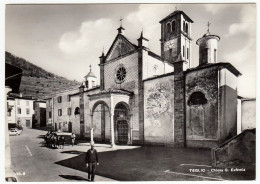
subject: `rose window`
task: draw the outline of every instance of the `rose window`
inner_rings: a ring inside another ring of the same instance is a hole
[[[122,66],[120,67],[119,67],[116,73],[116,78],[117,82],[121,83],[124,82],[126,75],[126,69]]]

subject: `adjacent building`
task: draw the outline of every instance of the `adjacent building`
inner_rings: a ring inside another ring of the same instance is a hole
[[[238,96],[237,105],[238,103],[237,120],[237,132],[238,134],[245,130],[250,129],[255,129],[256,127],[256,99],[252,98],[244,98],[240,96]]]
[[[30,97],[23,97],[22,95],[10,94],[7,99],[8,107],[7,120],[9,124],[13,124],[11,126],[15,124],[19,126],[20,125],[24,127],[27,127],[32,128],[32,118],[34,114],[34,99]]]

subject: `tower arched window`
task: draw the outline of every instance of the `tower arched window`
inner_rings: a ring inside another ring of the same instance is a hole
[[[189,48],[187,48],[187,59],[189,59]]]
[[[185,47],[183,45],[183,57],[185,57]]]
[[[169,23],[167,23],[166,27],[168,35],[171,31],[171,24]]]
[[[188,23],[186,23],[186,28],[185,29],[187,34],[188,32]]]
[[[183,20],[183,31],[186,32],[185,20],[184,22]]]
[[[172,23],[172,32],[175,32],[176,30],[176,23],[175,19]]]

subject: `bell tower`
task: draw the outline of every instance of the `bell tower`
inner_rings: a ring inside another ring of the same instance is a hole
[[[175,11],[160,21],[161,27],[161,56],[167,61],[173,64],[182,62],[181,66],[178,63],[178,67],[181,67],[184,72],[187,68],[190,68],[191,64],[191,42],[192,40],[190,34],[191,36],[191,25],[193,22],[184,12],[179,10],[175,10]]]

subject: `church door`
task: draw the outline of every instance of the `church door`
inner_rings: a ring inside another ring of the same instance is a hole
[[[119,120],[117,123],[118,140],[118,143],[121,144],[127,144],[128,138],[128,125],[126,120]]]

